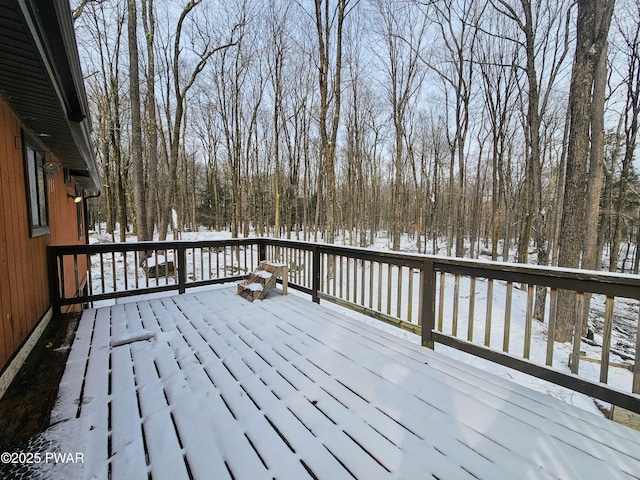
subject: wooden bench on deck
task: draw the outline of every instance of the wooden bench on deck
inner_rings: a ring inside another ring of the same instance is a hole
[[[276,286],[277,278],[282,278],[282,295],[287,295],[288,281],[288,268],[286,264],[278,263],[267,261],[262,261],[256,270],[248,276],[245,280],[238,284],[237,293],[244,298],[253,301],[256,299],[264,299],[268,290]]]

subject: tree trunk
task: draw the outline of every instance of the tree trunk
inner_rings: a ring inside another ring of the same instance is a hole
[[[338,0],[335,13],[330,13],[329,0],[315,0],[315,16],[317,35],[319,60],[318,65],[318,78],[320,98],[319,110],[320,154],[324,162],[324,174],[326,191],[325,214],[326,243],[334,243],[336,223],[335,216],[336,199],[335,182],[335,167],[334,162],[336,150],[336,142],[340,117],[341,95],[342,52],[343,30],[347,4],[350,0]],[[335,40],[335,56],[332,75],[331,76],[330,45],[332,34],[332,27],[336,27]],[[334,266],[330,261],[328,274],[332,276]],[[333,108],[330,123],[329,118],[331,104]]]
[[[131,167],[133,187],[133,209],[135,214],[136,230],[138,241],[152,240],[148,236],[145,190],[144,183],[144,163],[142,147],[141,106],[137,36],[137,23],[136,0],[128,0],[128,28],[129,66],[129,79],[131,110]]]
[[[144,236],[151,241],[153,237],[158,197],[158,142],[155,85],[155,55],[154,48],[155,26],[155,18],[153,0],[142,0],[142,16],[146,41],[147,53],[147,73],[146,78],[147,86],[145,111],[148,118],[147,127],[147,139],[146,146],[147,170],[146,213],[147,217],[146,224],[147,230]]]
[[[575,268],[580,267],[581,255],[583,247],[585,200],[586,164],[590,149],[590,139],[592,92],[595,71],[607,38],[613,10],[614,0],[578,0],[578,13],[576,51],[571,80],[569,103],[570,113],[570,129],[567,152],[567,164],[559,254],[559,266]],[[576,296],[574,292],[561,291],[559,297],[556,336],[557,341],[566,342],[571,340],[574,329],[580,334],[582,330],[582,325],[577,325],[576,307]]]

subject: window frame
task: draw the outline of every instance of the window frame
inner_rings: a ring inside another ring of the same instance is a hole
[[[44,165],[46,158],[46,154],[42,149],[37,147],[37,143],[30,139],[23,131],[23,154],[25,174],[25,182],[27,201],[27,213],[31,237],[37,237],[50,234],[50,218],[49,213],[47,181]]]

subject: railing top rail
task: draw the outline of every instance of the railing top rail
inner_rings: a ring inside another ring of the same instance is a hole
[[[434,257],[434,270],[484,278],[490,278],[521,283],[545,286],[553,288],[570,290],[585,293],[597,293],[609,296],[631,298],[640,300],[640,276],[618,273],[544,266],[452,258]]]
[[[523,264],[431,255],[393,252],[369,248],[346,246],[278,239],[262,238],[262,242],[284,246],[292,246],[309,250],[318,249],[321,253],[349,256],[419,268],[426,261],[433,262],[433,270],[463,275],[539,285],[562,289],[640,299],[640,276],[620,273]]]
[[[253,245],[263,243],[262,239],[258,238],[244,238],[240,239],[201,240],[197,241],[158,241],[136,242],[115,242],[94,244],[72,245],[55,245],[49,246],[50,250],[59,255],[86,254],[119,252],[128,251],[137,251],[166,250],[181,247],[187,248],[210,247],[220,247],[240,245]]]

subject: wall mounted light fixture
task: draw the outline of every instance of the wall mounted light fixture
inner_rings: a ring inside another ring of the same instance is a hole
[[[81,202],[83,200],[82,196],[75,196],[68,193],[67,192],[67,197],[73,199],[76,204]]]

